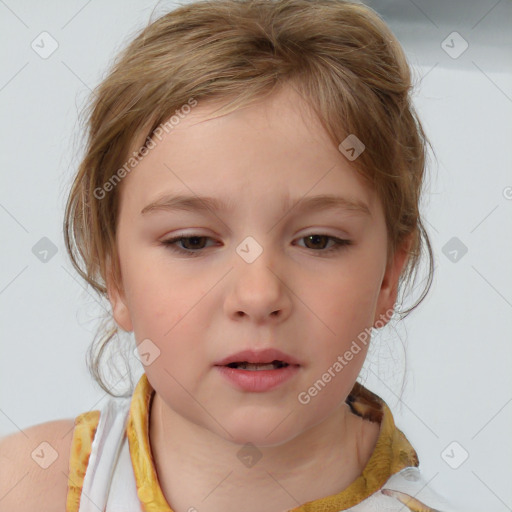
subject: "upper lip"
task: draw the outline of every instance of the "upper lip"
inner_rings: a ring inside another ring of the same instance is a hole
[[[291,365],[300,365],[299,361],[293,357],[279,350],[271,348],[259,350],[253,350],[249,349],[241,351],[226,357],[213,364],[216,366],[224,366],[231,363],[237,362],[260,363],[270,363],[275,360],[281,361]]]

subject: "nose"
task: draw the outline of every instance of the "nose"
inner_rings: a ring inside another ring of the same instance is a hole
[[[241,257],[236,261],[233,269],[230,273],[230,288],[225,301],[226,313],[236,319],[247,317],[258,323],[262,323],[270,321],[283,320],[290,314],[291,306],[290,289],[286,283],[291,276],[279,265],[269,251],[263,251],[256,259],[250,262]]]

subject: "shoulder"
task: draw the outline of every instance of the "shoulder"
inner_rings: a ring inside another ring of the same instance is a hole
[[[20,512],[31,512],[36,510],[44,512],[61,511],[66,509],[70,453],[77,420],[85,416],[81,415],[73,418],[51,421],[35,425],[0,439],[0,510],[16,510]]]

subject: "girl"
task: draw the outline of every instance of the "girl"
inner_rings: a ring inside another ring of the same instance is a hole
[[[372,330],[382,328],[393,316],[399,292],[412,281],[424,247],[431,259],[430,245],[418,210],[428,142],[410,101],[411,73],[400,45],[383,21],[367,6],[336,0],[218,0],[185,4],[151,24],[121,53],[109,75],[94,92],[90,110],[87,152],[70,191],[65,218],[65,240],[72,261],[80,275],[111,303],[115,327],[104,333],[91,370],[108,393],[99,368],[100,357],[119,329],[133,333],[144,372],[130,397],[114,397],[102,408],[80,414],[72,423],[53,424],[52,441],[41,447],[42,460],[53,450],[60,455],[44,474],[22,468],[5,476],[3,507],[31,510],[42,505],[69,512],[104,511],[300,511],[453,510],[421,476],[416,451],[396,425],[385,402],[356,381],[367,354]],[[4,453],[12,453],[22,445],[4,441]],[[427,293],[432,277],[432,265],[418,304]]]

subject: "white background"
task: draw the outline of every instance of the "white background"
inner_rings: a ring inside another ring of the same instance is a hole
[[[414,71],[416,87],[414,102],[438,157],[430,162],[429,194],[423,207],[436,258],[435,280],[427,300],[398,327],[380,333],[361,376],[362,383],[387,400],[397,423],[417,450],[423,472],[434,488],[463,511],[512,511],[511,463],[512,457],[512,234],[512,5],[510,1],[374,1],[367,3],[380,13],[402,43]],[[94,293],[74,272],[63,246],[62,222],[67,192],[81,155],[83,137],[76,118],[90,90],[100,82],[117,52],[147,23],[156,5],[153,19],[173,8],[173,3],[141,1],[37,2],[0,2],[0,29],[4,43],[0,49],[1,164],[0,215],[2,257],[0,275],[1,354],[0,363],[0,436],[35,424],[76,415],[99,407],[107,397],[88,374],[84,358],[103,310]],[[31,43],[45,30],[59,43],[56,51],[44,60],[31,47]],[[43,264],[32,252],[33,245],[46,236],[59,248],[55,256]],[[467,253],[454,263],[443,252],[444,245],[455,236],[467,247]],[[457,31],[469,47],[455,59],[441,47],[445,39],[457,51],[465,42],[452,32]],[[143,369],[135,358],[135,382]],[[469,456],[456,470],[446,464],[458,465],[466,451]]]

